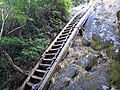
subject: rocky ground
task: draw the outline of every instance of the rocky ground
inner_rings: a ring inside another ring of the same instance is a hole
[[[50,90],[115,90],[119,90],[120,88],[120,49],[120,39],[118,27],[116,16],[116,13],[120,5],[119,0],[99,0],[99,1],[95,7],[88,20],[83,28],[83,34],[82,36],[78,36],[72,47],[69,47],[69,52],[66,58],[59,65],[58,71],[54,75],[51,79],[52,80],[52,84]]]

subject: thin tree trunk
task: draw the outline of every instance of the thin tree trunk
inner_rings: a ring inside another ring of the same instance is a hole
[[[3,9],[2,12],[2,25],[0,35],[1,37],[4,29],[5,20],[4,19]]]

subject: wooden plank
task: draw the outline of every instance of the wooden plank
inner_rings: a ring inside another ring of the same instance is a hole
[[[34,84],[30,82],[27,82],[28,85],[32,87]]]
[[[47,73],[45,72],[47,71],[43,70],[36,69],[37,72]]]
[[[42,78],[38,76],[34,75],[32,75],[32,78],[40,80],[42,80]]]

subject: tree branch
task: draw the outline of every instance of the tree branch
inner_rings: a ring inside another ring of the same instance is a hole
[[[4,17],[3,8],[2,11],[2,25],[0,35],[1,37],[3,32],[5,22]]]
[[[31,1],[29,0],[28,1],[29,5],[27,10],[26,13],[27,14],[28,14],[30,9],[31,5]],[[28,15],[28,16],[29,16],[30,15]]]
[[[28,73],[23,70],[16,65],[14,63],[12,59],[6,51],[4,51],[5,55],[7,58],[11,67],[15,70],[23,74],[27,74],[28,76]]]
[[[7,13],[6,17],[4,17],[4,9],[2,9],[2,25],[1,29],[0,36],[2,36],[4,30],[5,22],[6,21],[8,17],[11,12]]]
[[[21,28],[25,26],[26,25],[21,25],[23,26],[20,26],[7,33],[7,35],[8,35]]]
[[[6,21],[8,17],[11,12],[9,14],[8,12],[5,18],[4,21]]]

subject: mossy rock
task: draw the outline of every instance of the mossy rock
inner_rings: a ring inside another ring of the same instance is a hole
[[[91,46],[93,49],[98,51],[103,49],[104,48],[103,44],[99,41],[94,41],[93,39],[91,42]]]
[[[116,53],[115,50],[115,48],[110,46],[111,47],[106,48],[106,50],[105,50],[108,57],[114,60],[120,61],[120,49],[119,52]]]
[[[95,50],[100,51],[98,50],[103,50],[109,47],[113,47],[114,45],[112,40],[104,41],[106,42],[102,41],[101,37],[97,35],[93,35],[92,38],[91,42],[90,43],[91,47]]]
[[[90,44],[93,49],[98,51],[104,49],[104,45],[102,41],[101,41],[99,36],[95,35],[93,35],[92,38],[91,42],[90,43]]]
[[[116,14],[119,25],[120,23],[120,10],[118,10]]]
[[[89,71],[93,66],[97,64],[98,57],[94,57],[88,64],[85,69]]]
[[[120,10],[118,10],[116,14],[117,18],[117,21],[119,33],[120,35]]]
[[[90,46],[90,42],[86,40],[83,39],[82,42],[82,46]]]
[[[116,57],[116,55],[114,47],[110,47],[106,49],[106,53],[108,57],[112,58],[112,59]]]

